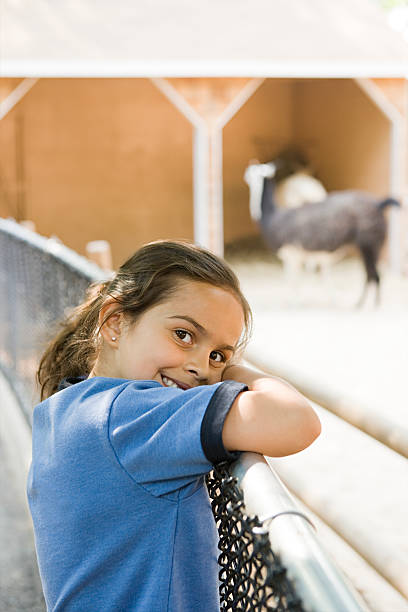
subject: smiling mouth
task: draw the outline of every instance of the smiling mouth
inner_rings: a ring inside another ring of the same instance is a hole
[[[162,374],[161,373],[162,382],[163,380],[163,385],[167,387],[177,388],[183,390],[189,389],[191,387],[190,386],[180,382],[174,380]]]

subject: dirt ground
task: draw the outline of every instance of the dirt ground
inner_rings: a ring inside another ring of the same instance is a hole
[[[359,257],[351,254],[331,266],[328,274],[322,274],[318,271],[301,270],[300,274],[285,271],[281,261],[261,244],[258,238],[252,238],[227,246],[225,256],[227,260],[237,272],[244,287],[256,298],[262,298],[263,303],[273,308],[314,309],[329,307],[333,310],[342,310],[353,311],[362,293],[365,281],[365,270]],[[408,304],[408,268],[400,274],[392,273],[387,264],[381,261],[378,266],[381,279],[380,304],[375,304],[375,290],[370,290],[367,300],[360,311],[388,312],[397,310],[407,312]]]

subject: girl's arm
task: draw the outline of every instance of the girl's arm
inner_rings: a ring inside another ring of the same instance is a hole
[[[321,429],[320,422],[316,414],[306,399],[290,385],[282,380],[240,365],[231,365],[226,368],[223,374],[223,379],[239,381],[248,385],[249,391],[239,394],[233,404],[225,420],[222,435],[225,448],[231,451],[252,451],[268,456],[284,456],[299,452],[311,444],[320,433]]]

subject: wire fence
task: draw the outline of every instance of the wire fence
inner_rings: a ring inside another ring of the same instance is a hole
[[[255,489],[247,496],[238,473],[247,473],[248,452],[232,467],[226,464],[218,465],[207,478],[207,485],[219,534],[220,610],[267,612],[300,612],[312,610],[319,612],[359,612],[363,609],[325,560],[325,568],[318,559],[322,556],[310,554],[301,542],[302,564],[293,559],[293,553],[285,554],[285,546],[280,545],[275,549],[268,530],[258,518],[257,503],[251,504],[268,483],[269,473],[249,482],[255,484]],[[10,220],[0,219],[0,352],[0,366],[14,389],[27,420],[31,424],[32,407],[38,401],[39,391],[35,382],[35,373],[42,350],[55,332],[58,324],[83,298],[89,283],[106,279],[107,273],[55,240],[42,237]],[[287,501],[281,490],[282,484],[274,479],[273,486],[278,488],[272,496],[257,500],[270,506],[275,501],[285,500],[283,508],[279,506],[278,514],[300,514],[287,509]],[[326,568],[335,577],[329,579],[325,573]],[[304,562],[304,558],[311,563],[309,568]],[[292,532],[287,539],[294,541]]]
[[[219,534],[220,595],[221,611],[228,611],[257,612],[270,611],[281,612],[285,611],[296,612],[303,612],[302,602],[296,593],[293,582],[288,578],[286,569],[282,564],[279,557],[272,550],[267,531],[262,525],[256,515],[249,516],[246,514],[242,490],[237,486],[237,479],[231,475],[228,464],[224,463],[217,466],[207,478],[207,485]]]
[[[11,383],[27,418],[31,424],[32,407],[37,402],[39,394],[35,381],[35,374],[41,352],[56,329],[58,324],[71,308],[80,303],[90,282],[104,278],[101,270],[63,245],[55,239],[47,239],[38,235],[10,220],[0,218],[0,366]]]

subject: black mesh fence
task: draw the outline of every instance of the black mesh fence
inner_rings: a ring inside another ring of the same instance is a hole
[[[228,464],[219,464],[207,478],[207,484],[213,512],[219,533],[220,599],[222,611],[253,611],[258,612],[269,611],[284,612],[282,611],[303,612],[302,604],[279,558],[272,550],[267,530],[263,528],[256,516],[248,516],[245,511],[242,493],[235,478],[229,472]]]
[[[58,323],[72,307],[80,303],[89,283],[102,277],[99,269],[53,239],[46,239],[22,227],[12,221],[0,219],[0,366],[12,384],[28,419],[31,420],[32,407],[38,400],[38,390],[35,383],[35,374],[41,352],[57,328]]]

